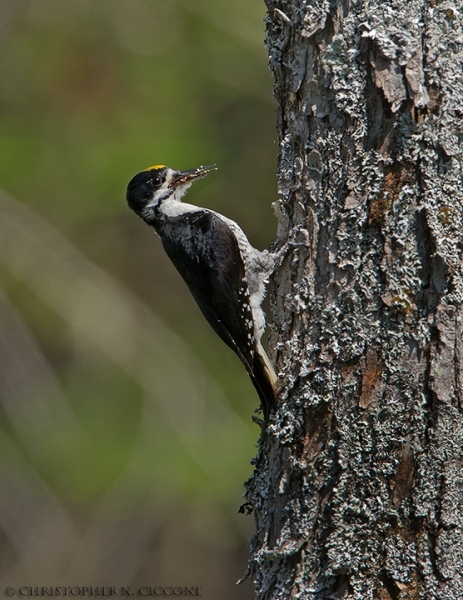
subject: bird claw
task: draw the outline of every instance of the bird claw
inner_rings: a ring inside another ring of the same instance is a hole
[[[277,272],[281,267],[283,262],[290,251],[297,247],[309,247],[309,235],[307,230],[301,226],[295,226],[289,231],[287,241],[279,248],[275,251],[268,249],[274,260],[274,264],[273,273]],[[297,241],[296,238],[301,233],[305,241]]]

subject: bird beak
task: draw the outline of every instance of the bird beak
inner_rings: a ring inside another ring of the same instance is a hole
[[[211,165],[207,166],[201,166],[195,169],[187,171],[178,171],[174,173],[170,182],[169,183],[169,187],[176,187],[185,184],[189,184],[196,180],[200,179],[204,177],[213,171],[217,170],[216,165]]]

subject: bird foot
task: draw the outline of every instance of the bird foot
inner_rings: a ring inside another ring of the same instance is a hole
[[[270,246],[269,251],[274,261],[274,265],[272,275],[280,269],[286,257],[290,251],[297,247],[309,247],[310,243],[309,238],[309,234],[307,230],[301,226],[295,226],[289,231],[287,241],[279,248],[275,250]]]

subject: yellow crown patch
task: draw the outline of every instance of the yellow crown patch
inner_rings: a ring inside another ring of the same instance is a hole
[[[161,169],[166,167],[166,165],[159,164],[157,165],[153,165],[144,170],[144,171],[155,170]]]

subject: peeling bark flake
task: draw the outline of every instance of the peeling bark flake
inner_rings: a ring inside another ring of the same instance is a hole
[[[359,404],[360,408],[367,408],[371,403],[375,402],[377,394],[382,392],[385,386],[379,384],[383,383],[378,381],[382,373],[382,367],[378,359],[376,351],[372,348],[368,348],[366,353],[365,366],[363,370],[361,393],[359,400]]]
[[[393,113],[398,111],[401,104],[407,97],[402,70],[398,64],[386,59],[380,55],[376,55],[371,61],[375,75],[375,83],[383,92],[387,100],[391,105],[391,109]]]

